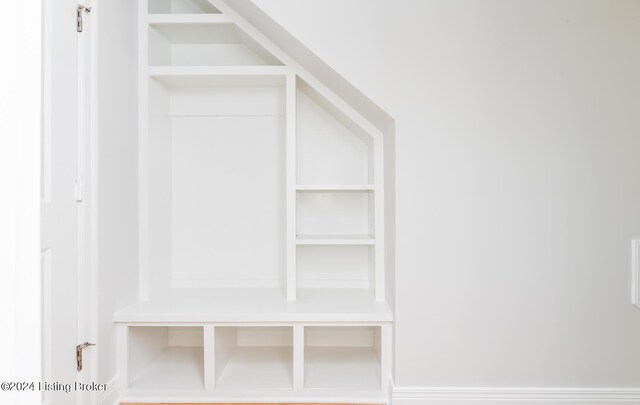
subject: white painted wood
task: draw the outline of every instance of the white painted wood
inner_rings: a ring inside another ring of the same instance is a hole
[[[631,244],[632,254],[631,263],[632,261],[632,303],[640,310],[640,239],[634,239]]]
[[[375,301],[373,294],[367,289],[348,290],[344,289],[300,289],[296,303],[287,302],[284,291],[277,289],[219,289],[215,290],[175,290],[169,295],[159,300],[135,303],[115,313],[114,322],[300,322],[387,322],[393,319],[392,312],[386,303]]]
[[[245,346],[236,348],[217,381],[216,386],[218,390],[267,390],[288,389],[292,387],[292,347],[253,347]]]
[[[204,380],[203,347],[188,347],[170,346],[157,355],[153,360],[132,377],[130,385],[130,389],[135,390],[152,390],[160,392],[167,391],[194,390],[200,390],[204,391]]]
[[[172,238],[172,280],[218,280],[223,282],[233,280],[243,287],[259,287],[264,280],[276,281],[285,279],[285,249],[283,237],[285,224],[284,183],[284,120],[280,117],[181,117],[172,119]],[[256,204],[255,195],[260,195],[260,204]]]
[[[246,117],[285,116],[285,97],[283,87],[268,87],[245,87],[187,88],[171,89],[170,94],[170,114],[172,118],[201,117],[214,117],[237,116]],[[255,128],[251,126],[251,122],[247,122],[246,136],[260,137]],[[180,137],[181,133],[175,127],[176,120],[173,120],[174,125],[173,132],[173,137]],[[221,134],[225,133],[224,121],[219,124]],[[211,137],[217,132],[209,132]],[[253,143],[260,142],[256,138]],[[284,133],[284,127],[279,132]]]
[[[263,49],[258,46],[233,24],[217,21],[213,23],[199,23],[195,24],[191,22],[166,24],[152,24],[148,26],[150,39],[149,44],[149,65],[164,65],[183,66],[198,65],[202,66],[211,65],[280,65],[279,61]]]
[[[117,324],[116,327],[117,359],[117,366],[119,381],[123,389],[127,389],[129,385],[129,327],[124,324]]]
[[[125,375],[133,376],[123,398],[151,399],[161,391],[162,399],[248,397],[247,390],[264,398],[321,399],[367,398],[371,403],[382,397],[388,339],[381,328],[393,320],[391,310],[377,292],[384,289],[383,266],[384,238],[378,239],[383,227],[382,149],[376,143],[381,133],[312,78],[299,79],[296,68],[281,66],[282,54],[240,21],[232,14],[215,14],[219,10],[197,0],[142,0],[140,18],[140,94],[141,120],[140,129],[141,237],[140,301],[114,314],[115,322],[131,327],[130,346],[125,358]],[[322,395],[308,391],[323,389]],[[125,331],[119,340],[128,341]]]
[[[305,354],[305,389],[334,389],[357,390],[380,390],[380,366],[376,349],[369,347],[306,347]]]
[[[298,184],[296,188],[298,192],[355,192],[370,191],[374,191],[375,187],[374,185],[364,184],[355,184],[351,185],[347,184],[343,185],[302,185]]]
[[[141,326],[143,327],[129,327],[129,367],[128,371],[130,378],[129,385],[131,389],[177,390],[204,389],[204,370],[203,327],[163,327]]]
[[[148,7],[147,0],[138,0],[138,44],[139,48],[138,57],[138,157],[138,248],[139,300],[144,301],[149,300],[149,258],[150,254],[149,247],[149,156],[149,113],[148,109],[149,95],[148,87],[149,81],[146,76],[145,69],[148,64],[148,29],[144,22]],[[159,3],[169,0],[152,0]],[[153,3],[148,6],[153,8],[155,4]]]
[[[149,25],[181,24],[230,24],[233,22],[228,17],[222,14],[207,14],[201,13],[199,14],[151,14],[147,15],[146,20]]]
[[[585,388],[563,387],[432,387],[396,386],[393,390],[393,404],[410,404],[421,403],[432,405],[451,404],[453,400],[460,404],[474,403],[481,404],[497,405],[506,403],[513,404],[556,404],[560,403],[600,405],[606,405],[614,403],[635,404],[640,403],[640,389],[632,388]]]
[[[303,91],[297,91],[297,100],[298,164],[298,183],[303,184],[370,184],[368,156],[368,145],[320,106]]]
[[[368,235],[298,235],[296,241],[297,245],[375,245],[375,239]]]
[[[367,192],[355,193],[297,193],[297,235],[369,235],[373,233],[369,222],[369,197]]]
[[[63,0],[55,3],[44,2],[42,7],[44,21],[43,38],[44,54],[43,93],[43,132],[42,171],[43,183],[40,208],[41,222],[39,229],[41,235],[40,246],[42,279],[37,287],[37,268],[26,268],[20,259],[24,254],[37,258],[37,251],[26,253],[19,251],[26,246],[14,245],[3,246],[15,261],[16,271],[23,270],[31,275],[28,291],[42,287],[44,301],[41,309],[44,320],[41,344],[44,373],[51,380],[70,385],[79,380],[74,357],[75,347],[83,336],[79,323],[84,320],[79,317],[80,288],[83,281],[79,273],[84,255],[82,234],[84,217],[79,207],[76,185],[82,185],[82,161],[85,114],[79,110],[79,104],[85,93],[84,60],[81,52],[84,48],[75,29],[75,12],[76,2],[69,0]],[[16,354],[29,349],[24,355],[17,355],[11,359],[3,359],[4,364],[16,361],[16,371],[23,373],[30,368],[34,347],[25,347],[32,339],[23,339],[12,348]],[[31,294],[20,294],[23,277],[13,278],[12,260],[8,262],[10,269],[3,269],[3,281],[19,291],[11,305],[22,306],[22,301]],[[51,391],[44,394],[43,400],[55,405],[80,400],[78,393]],[[15,189],[11,191],[12,183],[3,185],[4,190],[9,189],[9,203],[11,208],[13,194],[25,198],[24,190],[32,188],[32,184],[15,184]],[[25,234],[21,223],[15,225],[16,233],[9,231],[9,241],[13,243],[12,237],[19,235],[18,240],[23,240],[31,229]],[[29,321],[21,320],[19,330],[40,330]],[[13,325],[11,316],[18,316],[22,311],[9,307],[4,310],[12,314],[4,324]],[[12,149],[12,135],[2,131],[3,143]],[[15,169],[20,171],[34,162],[15,162]],[[25,137],[30,138],[31,124],[21,128]],[[29,395],[15,397],[17,401],[30,401]],[[28,51],[21,63],[28,63],[32,55]],[[35,150],[37,143],[35,139],[26,142]],[[10,93],[4,105],[9,106],[13,97]],[[18,215],[24,212],[16,205],[13,209]],[[32,16],[40,24],[39,11]],[[3,222],[3,228],[14,226]],[[31,103],[17,102],[22,107]],[[9,144],[3,141],[9,135]],[[28,203],[14,201],[22,206]],[[13,180],[10,169],[9,179]],[[23,112],[19,107],[15,112]],[[16,36],[15,41],[23,39]],[[23,356],[26,364],[22,364]]]
[[[203,328],[203,333],[204,343],[203,341],[204,381],[205,389],[208,393],[215,389],[216,376],[215,369],[215,347],[216,343],[215,336],[215,327],[211,325],[205,325]]]
[[[312,347],[375,347],[375,339],[374,335],[379,332],[379,328],[375,328],[366,326],[351,326],[347,327],[339,326],[332,326],[315,327],[311,326],[306,328],[305,333],[305,345]]]
[[[204,344],[203,329],[199,328],[179,326],[175,326],[168,329],[167,344],[169,346],[196,347],[203,347]]]
[[[149,0],[148,11],[151,14],[155,13],[162,14],[168,14],[173,13],[177,14],[190,13],[220,13],[211,3],[206,0]]]
[[[370,202],[376,209],[369,209],[369,215],[373,220],[375,228],[376,243],[375,250],[375,287],[376,299],[381,302],[385,301],[386,290],[385,285],[386,280],[385,263],[385,210],[384,197],[385,195],[384,182],[385,177],[384,172],[384,143],[381,137],[374,138],[374,178],[377,192],[372,196],[370,196]]]
[[[393,324],[383,324],[376,331],[376,339],[375,343],[378,354],[379,353],[381,376],[381,386],[386,396],[391,395],[389,382],[393,380],[393,371],[392,367],[393,361]]]
[[[293,328],[293,386],[295,390],[299,392],[304,389],[304,359],[305,337],[305,327],[302,325],[294,325]]]
[[[216,386],[218,390],[266,389],[270,390],[291,388],[293,379],[292,374],[293,362],[292,358],[293,352],[292,328],[216,327],[220,345],[216,348],[217,367],[216,373],[217,377]]]
[[[287,299],[291,301],[295,300],[297,292],[296,247],[297,213],[296,187],[298,162],[297,155],[297,101],[296,78],[293,74],[287,75],[286,90],[286,198],[285,202],[286,210],[286,254],[287,284]]]
[[[171,226],[172,194],[172,139],[170,113],[170,93],[163,87],[152,81],[142,79],[148,82],[148,125],[144,126],[147,131],[145,143],[147,149],[140,153],[144,155],[146,166],[142,169],[148,193],[145,198],[146,204],[146,213],[147,251],[140,252],[149,256],[146,262],[149,266],[145,273],[144,285],[147,290],[147,297],[154,298],[163,296],[169,289],[172,255],[172,230]]]
[[[302,246],[298,240],[297,258],[298,288],[360,288],[369,289],[370,246],[346,243],[340,246],[344,240],[340,239],[335,245],[333,240],[315,239],[309,241],[314,243]]]
[[[269,87],[273,86],[284,87],[285,83],[285,76],[289,71],[286,67],[280,66],[152,66],[147,69],[149,76],[166,86],[172,88],[195,88],[218,87]]]

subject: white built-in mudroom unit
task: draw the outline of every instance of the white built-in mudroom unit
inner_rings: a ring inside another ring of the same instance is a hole
[[[387,165],[391,147],[385,140],[388,119],[381,110],[247,0],[138,0],[137,31],[137,105],[137,281],[137,301],[119,306],[111,316],[115,325],[119,400],[126,402],[386,402],[392,369],[393,312],[389,294],[393,281],[389,256],[394,234],[384,228],[392,219],[393,175]]]

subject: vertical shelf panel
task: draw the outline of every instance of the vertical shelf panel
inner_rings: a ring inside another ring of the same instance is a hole
[[[296,75],[291,73],[286,76],[286,195],[286,213],[287,211],[286,238],[287,272],[287,299],[290,301],[296,300],[296,282],[297,278],[296,271],[296,249],[297,205],[296,190],[297,178],[296,167],[297,169],[296,158],[297,151],[296,142]]]

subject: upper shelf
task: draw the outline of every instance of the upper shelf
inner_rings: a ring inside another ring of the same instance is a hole
[[[297,301],[287,301],[284,292],[279,289],[228,289],[189,289],[175,290],[159,301],[137,302],[115,313],[113,321],[126,323],[145,322],[187,322],[194,323],[217,322],[390,322],[394,319],[391,310],[386,303],[376,301],[372,293],[366,289],[299,289]]]
[[[148,0],[148,14],[204,14],[208,13],[212,14],[219,13],[221,12],[213,6],[208,0]]]
[[[225,15],[221,14],[149,14],[147,17],[148,24],[153,25],[185,24],[231,24],[232,20]]]
[[[285,86],[285,75],[291,71],[286,66],[152,66],[147,69],[147,72],[150,77],[160,82],[169,87],[204,87],[227,86],[241,87],[264,86]]]
[[[237,26],[222,16],[212,15],[208,16],[165,16],[151,17],[148,28],[148,61],[150,66],[226,66],[243,65],[247,66],[264,65],[283,65],[280,61]]]

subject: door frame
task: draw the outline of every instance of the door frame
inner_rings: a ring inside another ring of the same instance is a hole
[[[97,38],[97,18],[85,15],[84,31],[78,34],[78,163],[79,195],[82,201],[78,203],[77,217],[78,223],[78,249],[77,284],[77,344],[87,341],[98,344],[98,303],[97,250],[98,246],[97,195],[97,108],[97,54],[96,50]],[[52,92],[50,85],[52,78],[51,64],[54,57],[51,47],[50,32],[53,17],[52,8],[60,5],[54,0],[42,0],[42,112],[42,131],[51,132],[51,107],[56,97]],[[76,381],[85,383],[94,382],[98,383],[98,355],[99,345],[83,352],[85,368],[76,375]],[[75,396],[78,405],[97,405],[99,392],[77,392]],[[92,8],[92,14],[96,14],[97,0],[80,0],[76,2]],[[55,325],[44,325],[41,334],[45,337]],[[47,353],[42,353],[44,366],[48,362],[44,357]],[[40,291],[40,299],[43,299],[43,291]],[[39,180],[45,184],[50,184],[43,179]],[[39,147],[45,148],[46,144]]]

